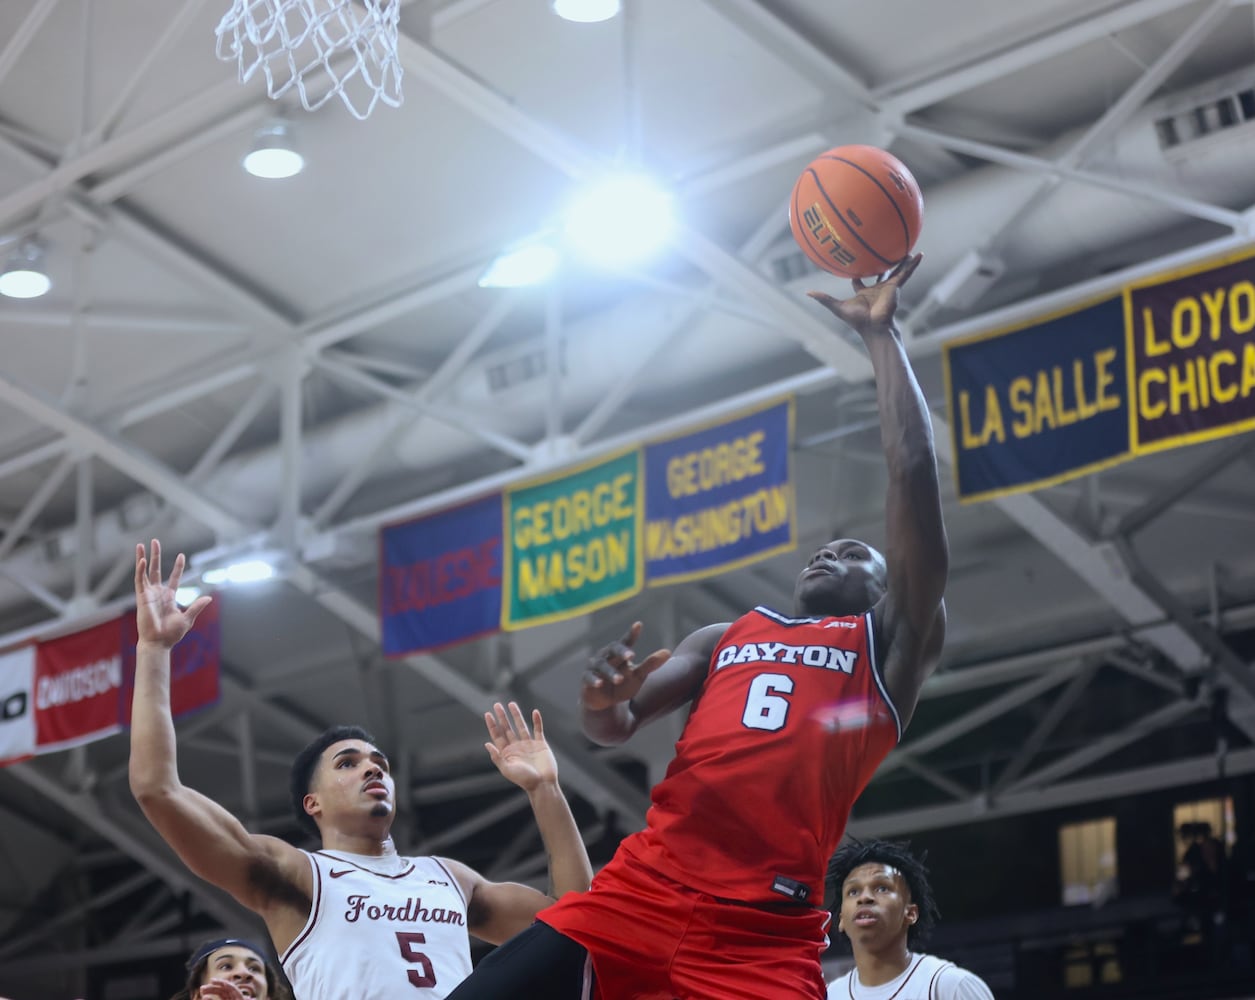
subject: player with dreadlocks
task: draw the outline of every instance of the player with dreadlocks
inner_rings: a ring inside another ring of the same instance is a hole
[[[939,916],[923,859],[913,856],[906,844],[875,840],[865,842],[851,841],[840,847],[831,860],[827,880],[840,891],[833,908],[838,918],[838,929],[850,939],[856,968],[829,984],[827,1000],[994,1000],[990,989],[978,976],[943,959],[913,950],[923,941]]]

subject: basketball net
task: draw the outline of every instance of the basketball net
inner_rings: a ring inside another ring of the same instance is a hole
[[[260,69],[265,75],[269,97],[280,98],[295,86],[305,110],[314,111],[338,94],[355,118],[366,119],[379,100],[392,107],[401,105],[401,68],[397,53],[399,0],[232,0],[232,7],[216,27],[216,56],[225,61],[236,60],[241,82],[246,82]]]

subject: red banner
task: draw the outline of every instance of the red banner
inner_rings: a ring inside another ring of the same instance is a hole
[[[133,611],[84,631],[0,654],[0,764],[93,741],[117,732],[130,723],[136,652],[136,625]],[[199,616],[196,625],[171,652],[171,711],[175,718],[215,704],[219,698],[220,649],[221,645],[220,602],[214,601]]]
[[[46,752],[97,739],[121,729],[120,692],[123,685],[120,622],[116,619],[78,633],[37,644],[35,674],[35,715],[37,752]]]

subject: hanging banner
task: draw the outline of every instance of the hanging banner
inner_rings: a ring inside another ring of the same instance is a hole
[[[35,649],[32,644],[0,654],[0,763],[12,763],[30,756],[36,752],[36,740],[34,714],[34,699]]]
[[[790,468],[793,403],[789,400],[725,423],[645,447],[645,513],[644,546],[646,579],[650,585],[680,582],[724,572],[793,548],[796,536],[795,507]]]
[[[222,597],[217,596],[201,611],[194,626],[171,651],[171,673],[170,696],[172,716],[176,719],[216,704],[220,697],[221,615]],[[133,696],[137,637],[135,614],[123,615],[119,623],[123,672],[123,687],[120,698],[121,721],[124,726],[130,726]]]
[[[1126,322],[1129,331],[1132,393],[1136,402],[1135,451],[1144,453],[1230,435],[1255,427],[1255,259],[1249,256],[1220,265],[1212,265],[1131,285],[1125,292]]]
[[[641,484],[639,451],[634,450],[592,466],[507,491],[504,498],[504,533],[506,537],[501,627],[512,630],[583,614],[638,593],[642,586],[643,564],[640,555],[639,521]]]
[[[1027,325],[946,344],[942,352],[958,495],[964,501],[980,500],[1064,481],[1124,460],[1132,454],[1127,372],[1128,368],[1122,299],[1117,297]]]
[[[35,675],[36,739],[38,752],[43,753],[96,740],[121,730],[120,693],[123,683],[120,621],[115,619],[83,631],[37,644]]]
[[[379,602],[383,652],[390,657],[439,648],[496,631],[500,626],[502,602],[502,501],[500,494],[417,520],[387,527],[380,534]]]

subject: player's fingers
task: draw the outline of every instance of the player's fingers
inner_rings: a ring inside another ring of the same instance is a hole
[[[856,277],[852,279],[852,284],[856,292],[864,290],[866,285],[862,278]]]
[[[212,597],[207,594],[196,599],[185,611],[189,621],[189,627],[194,626],[196,619],[201,613],[212,601]]]
[[[650,654],[634,671],[634,675],[641,677],[646,677],[669,659],[671,655],[671,651],[667,649],[660,649]]]
[[[186,562],[185,555],[180,552],[176,557],[173,565],[168,584],[171,590],[177,591]]]
[[[922,260],[922,254],[916,254],[904,263],[900,279],[898,280],[899,287],[905,284],[915,272]]]
[[[500,761],[501,756],[497,747],[492,743],[485,743],[484,745],[486,750],[487,750],[494,765]]]
[[[489,736],[496,745],[500,746],[505,744],[505,738],[498,723],[496,718],[492,712],[485,712],[484,717]]]
[[[622,639],[619,644],[630,649],[635,643],[642,629],[642,622],[636,620],[629,628]]]
[[[538,741],[544,741],[544,735],[543,722],[541,712],[537,709],[533,709],[532,714],[532,725],[534,738]]]
[[[531,735],[528,728],[526,720],[517,702],[511,701],[509,704],[509,709],[514,729],[523,739],[530,739]]]
[[[504,706],[499,702],[494,704],[493,709],[496,716],[497,723],[502,732],[507,742],[516,740],[518,737],[512,726],[508,715]]]
[[[136,548],[136,557],[135,582],[137,589],[142,587],[146,578],[147,566],[147,561],[145,548],[141,543],[137,543]]]
[[[149,566],[149,581],[160,585],[161,579],[161,549],[159,540],[152,538],[150,547]]]

